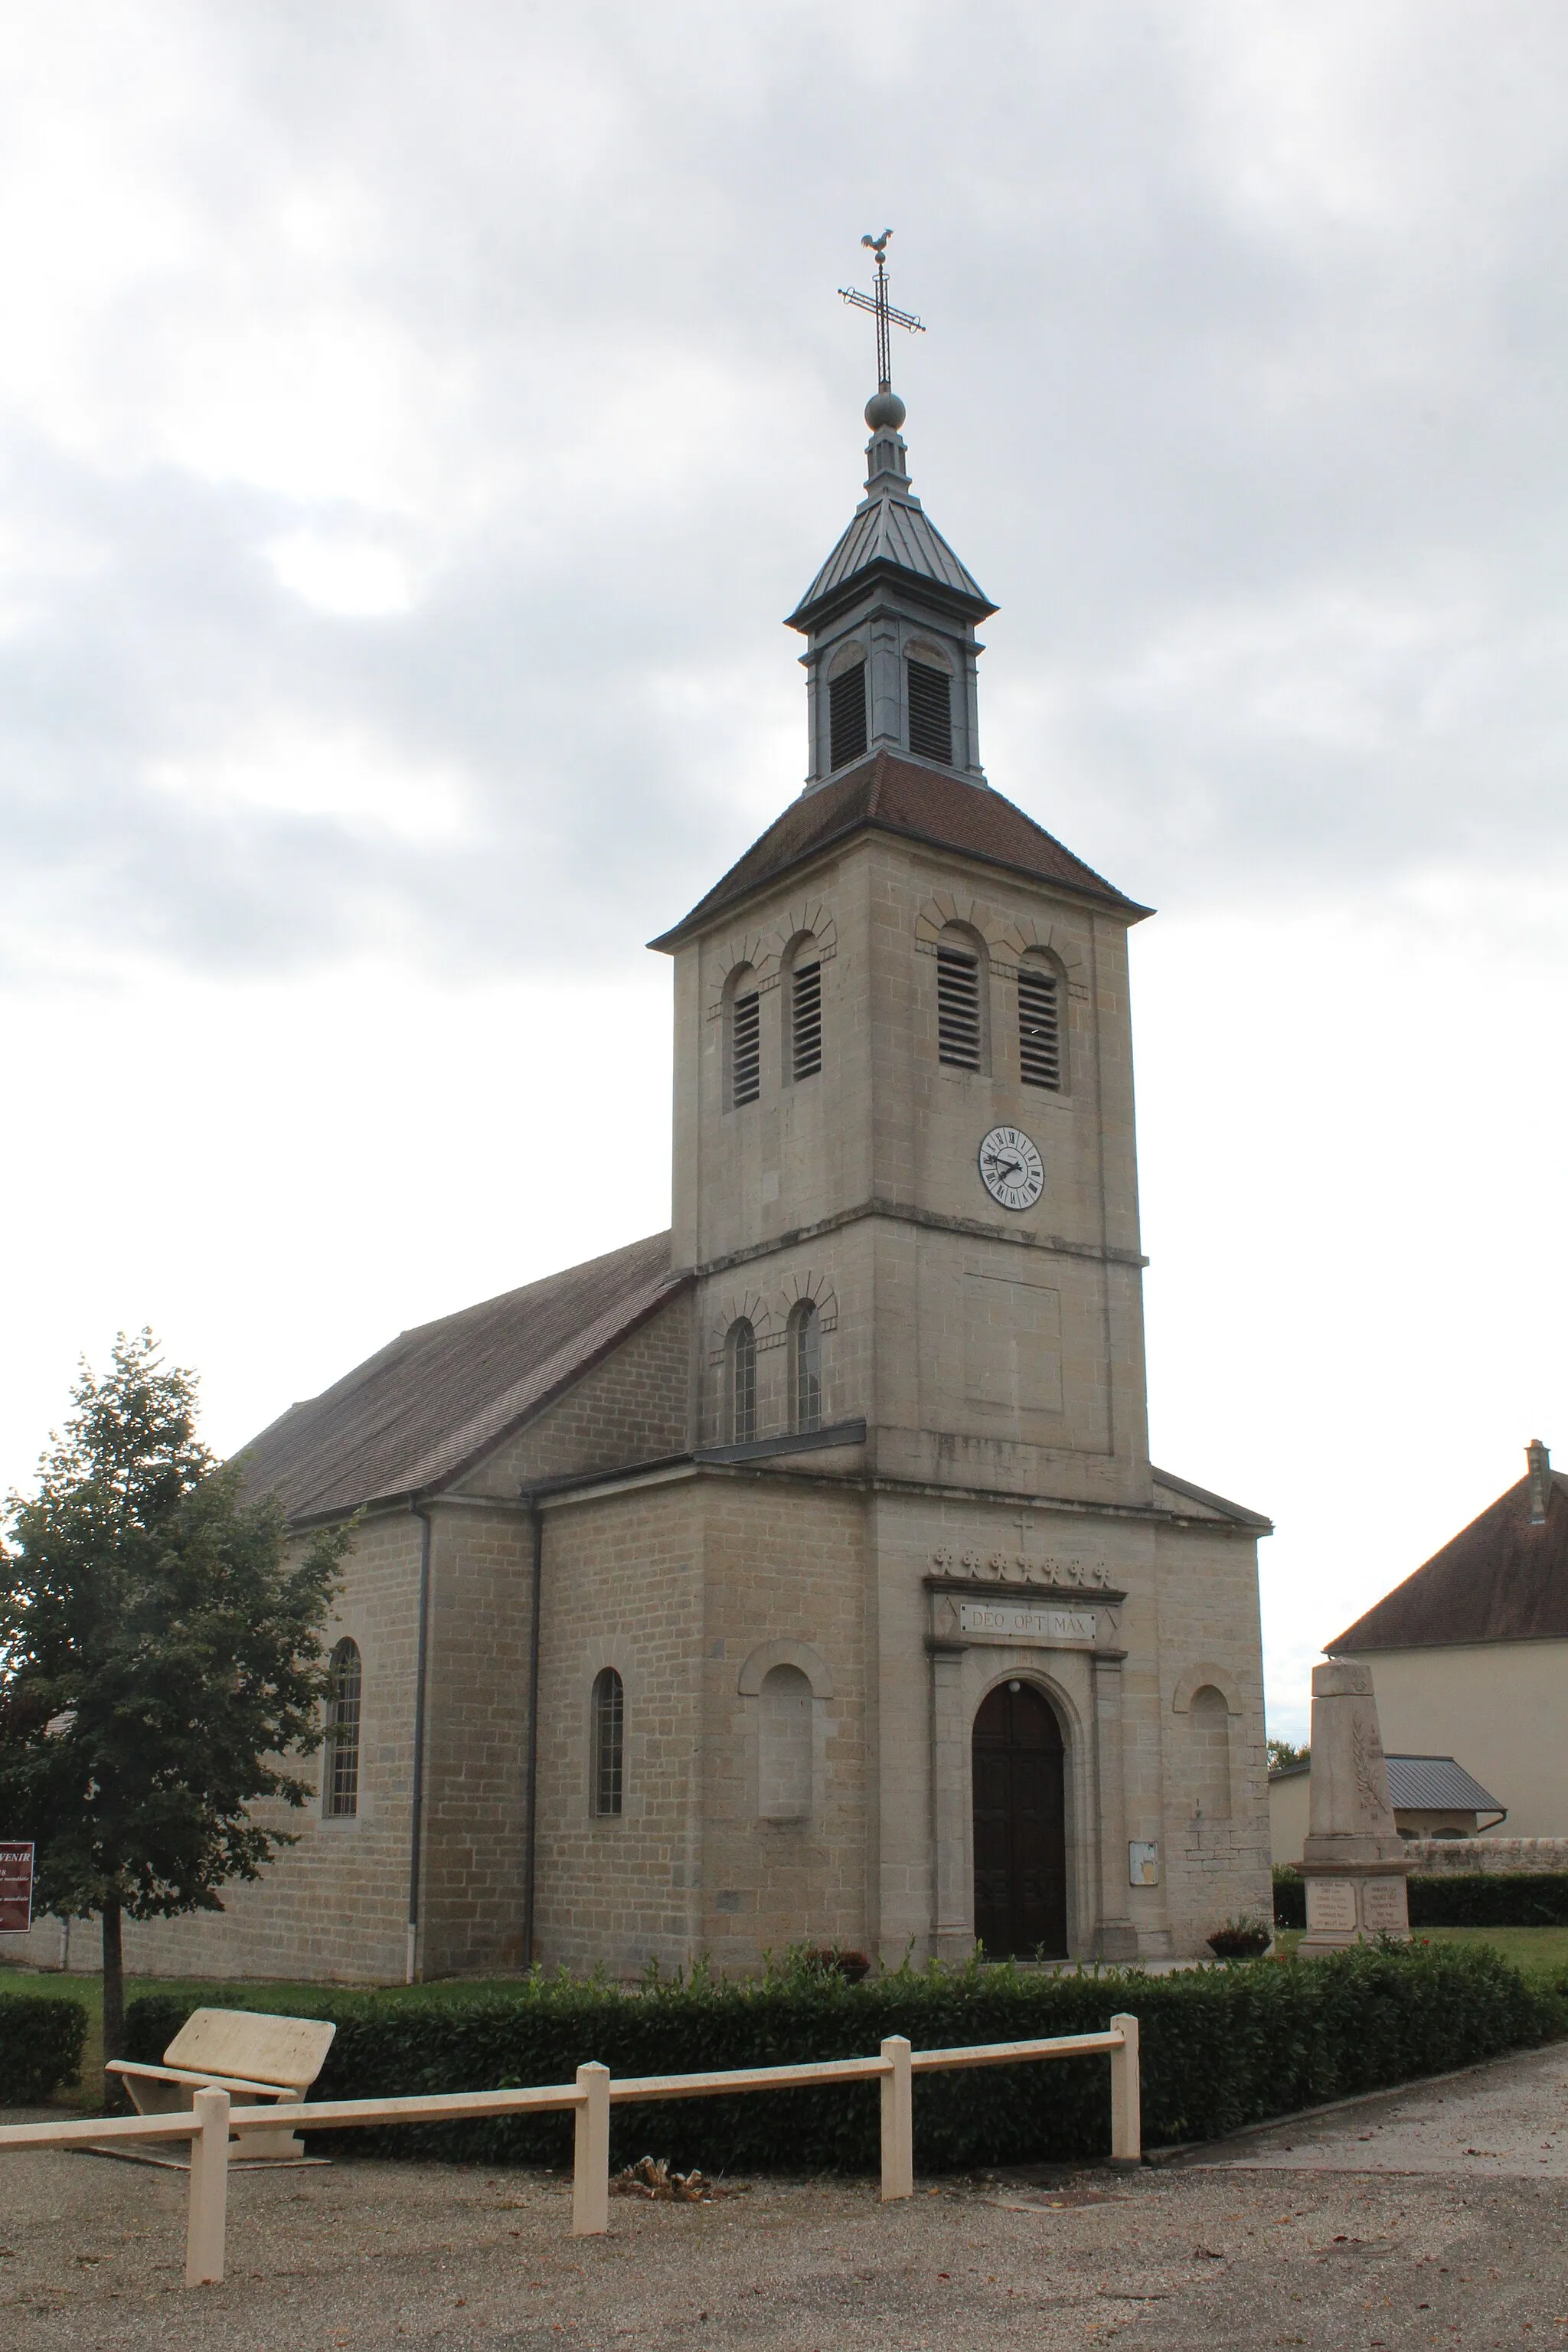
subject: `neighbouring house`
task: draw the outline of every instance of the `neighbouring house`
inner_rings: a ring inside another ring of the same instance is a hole
[[[1510,1837],[1554,1838],[1568,1834],[1568,1480],[1552,1469],[1547,1446],[1536,1439],[1527,1448],[1527,1475],[1327,1647],[1329,1656],[1363,1660],[1373,1671],[1385,1748],[1405,1755],[1459,1756],[1486,1788],[1503,1792]]]
[[[1499,1826],[1507,1816],[1506,1808],[1451,1756],[1387,1755],[1389,1790],[1397,1830],[1405,1839],[1470,1838]],[[1310,1816],[1310,1760],[1304,1760],[1271,1769],[1268,1778],[1271,1847],[1275,1866],[1299,1864]]]

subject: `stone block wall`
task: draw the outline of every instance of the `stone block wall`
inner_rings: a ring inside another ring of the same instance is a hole
[[[690,1293],[682,1293],[653,1314],[570,1390],[488,1456],[461,1484],[461,1491],[512,1499],[522,1486],[582,1471],[658,1459],[683,1451],[689,1444],[692,1309]]]
[[[1424,1874],[1482,1873],[1568,1873],[1568,1838],[1517,1838],[1485,1835],[1468,1838],[1405,1840],[1405,1848],[1414,1870]]]
[[[526,1509],[454,1497],[434,1502],[426,1692],[426,1728],[417,1967],[424,1977],[508,1972],[522,1966],[532,1537]]]
[[[421,1527],[405,1509],[370,1514],[356,1537],[327,1640],[329,1645],[346,1633],[359,1644],[363,1664],[359,1810],[353,1819],[328,1819],[321,1807],[322,1751],[300,1760],[300,1774],[311,1784],[312,1799],[300,1811],[279,1804],[256,1808],[258,1820],[298,1835],[253,1884],[231,1882],[222,1892],[223,1911],[124,1926],[124,1962],[130,1973],[191,1978],[401,1982],[405,1973],[413,1751],[413,1719]],[[77,1923],[71,1937],[71,1968],[94,1970],[101,1964],[96,1923]],[[58,1958],[58,1929],[42,1931],[49,1966]]]

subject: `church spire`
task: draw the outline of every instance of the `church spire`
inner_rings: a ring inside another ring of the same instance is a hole
[[[911,488],[901,430],[907,409],[890,385],[890,325],[923,333],[920,318],[894,308],[888,298],[885,231],[861,240],[877,257],[875,292],[839,289],[843,300],[875,316],[879,383],[864,412],[870,434],[865,498],[787,624],[805,636],[811,761],[806,788],[811,791],[875,751],[889,751],[984,782],[978,760],[974,625],[996,610],[927,516]]]

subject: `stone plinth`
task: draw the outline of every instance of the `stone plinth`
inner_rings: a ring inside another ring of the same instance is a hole
[[[1300,1868],[1306,1883],[1307,1930],[1298,1949],[1301,1957],[1319,1955],[1384,1937],[1409,1939],[1406,1884],[1409,1858],[1394,1825],[1371,1670],[1360,1662],[1332,1661],[1313,1669],[1310,1823]]]

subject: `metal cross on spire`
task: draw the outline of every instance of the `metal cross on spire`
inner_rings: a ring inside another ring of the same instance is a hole
[[[892,229],[886,229],[878,236],[864,235],[860,242],[876,256],[876,280],[874,293],[869,295],[854,289],[839,289],[842,299],[848,304],[873,313],[876,320],[879,390],[885,394],[890,392],[889,324],[896,324],[912,332],[926,331],[920,318],[892,307],[889,301],[885,251]]]

